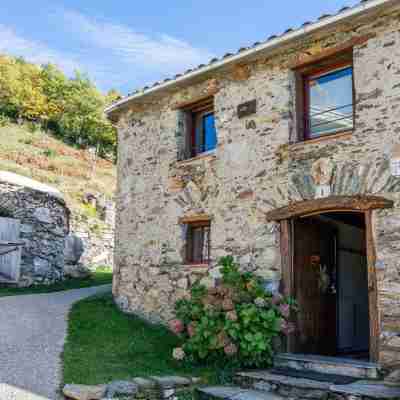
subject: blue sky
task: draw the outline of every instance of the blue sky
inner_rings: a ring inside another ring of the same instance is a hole
[[[189,67],[207,62],[211,58],[267,38],[271,34],[280,33],[290,27],[298,26],[305,21],[314,19],[322,14],[335,12],[344,5],[354,5],[358,1],[344,0],[245,0],[162,1],[158,0],[34,0],[14,0],[7,3],[7,11],[0,14],[0,53],[18,55],[37,63],[54,62],[71,76],[76,68],[85,73],[104,91],[114,87],[126,94],[134,89],[183,71]]]

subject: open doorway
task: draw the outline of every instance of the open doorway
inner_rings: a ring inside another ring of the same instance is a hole
[[[347,357],[368,360],[370,344],[368,276],[365,214],[354,212],[332,212],[306,217],[293,218],[293,293],[299,304],[298,324],[299,332],[295,339],[294,348],[296,353]]]

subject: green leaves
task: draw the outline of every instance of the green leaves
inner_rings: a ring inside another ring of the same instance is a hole
[[[105,97],[87,77],[78,73],[73,79],[69,79],[56,66],[49,64],[41,67],[12,57],[0,56],[0,112],[14,119],[20,118],[40,123],[52,129],[67,142],[81,147],[96,146],[102,156],[116,151],[116,130],[105,117],[103,111],[106,105],[120,97],[117,91],[111,91]]]
[[[209,289],[195,284],[191,291],[191,298],[187,300],[181,300],[176,303],[176,314],[187,326],[183,338],[184,342],[183,346],[188,359],[206,362],[221,362],[225,365],[252,366],[266,366],[271,362],[274,350],[272,345],[273,339],[281,335],[282,324],[281,305],[289,305],[293,311],[296,306],[294,301],[281,297],[273,299],[271,294],[265,292],[259,279],[251,273],[240,271],[232,256],[222,258],[218,263],[221,267],[222,281],[218,287]]]

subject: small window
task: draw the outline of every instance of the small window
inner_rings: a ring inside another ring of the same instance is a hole
[[[303,74],[304,94],[304,139],[312,139],[327,135],[354,130],[354,100],[353,77],[353,68],[350,63],[330,67],[304,75]]]
[[[205,221],[203,222],[189,223],[187,227],[186,260],[189,264],[208,264],[210,259],[210,221]]]
[[[203,153],[211,151],[215,149],[217,144],[217,134],[215,124],[215,117],[212,97],[185,110],[187,117],[186,125],[187,147],[187,158],[195,157]]]

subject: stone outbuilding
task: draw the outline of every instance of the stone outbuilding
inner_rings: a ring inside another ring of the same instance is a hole
[[[400,366],[400,2],[388,0],[370,0],[287,32],[239,51],[137,92],[109,107],[106,112],[119,128],[118,189],[114,282],[113,289],[115,299],[124,310],[166,322],[172,315],[174,302],[187,294],[189,286],[198,280],[210,287],[218,278],[217,259],[233,253],[243,269],[253,271],[265,280],[267,287],[295,297],[299,303],[298,332],[287,340],[287,352],[363,360],[375,363],[387,371]]]
[[[65,239],[69,232],[69,221],[70,213],[60,192],[53,188],[28,178],[10,172],[0,171],[0,283],[17,284],[21,286],[27,286],[40,283],[48,284],[62,279],[64,272],[64,245]]]

